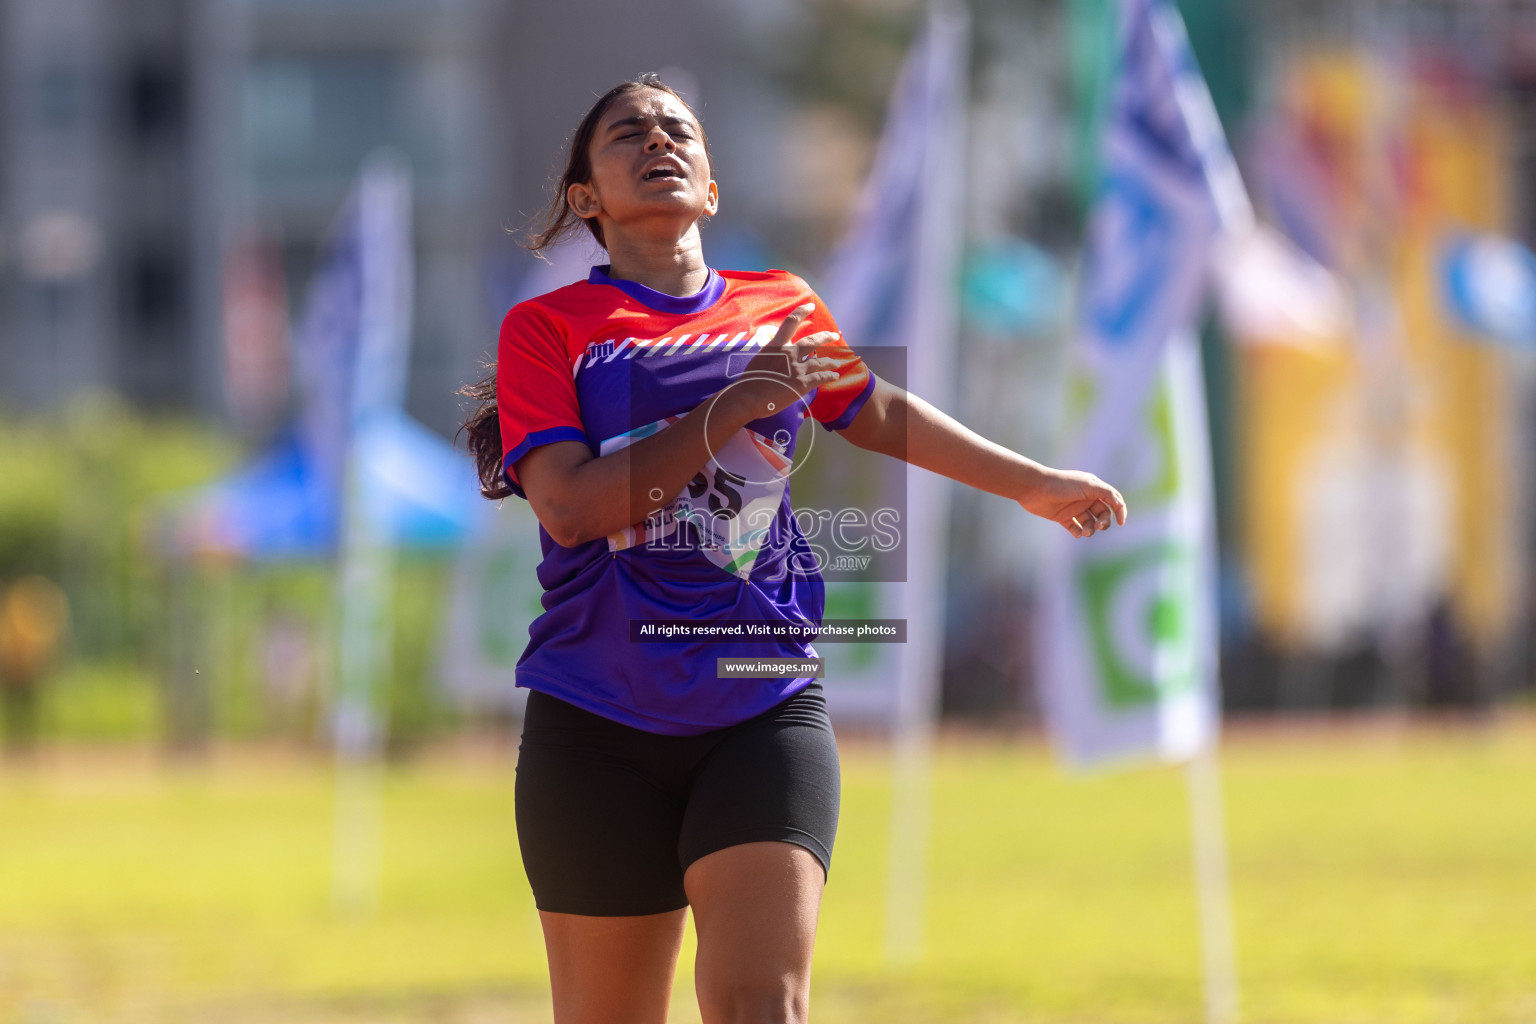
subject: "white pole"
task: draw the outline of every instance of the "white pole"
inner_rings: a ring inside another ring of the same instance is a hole
[[[368,915],[377,906],[382,838],[382,745],[388,723],[381,697],[392,665],[395,543],[369,503],[363,461],[370,446],[370,430],[402,407],[408,364],[413,274],[410,232],[411,185],[404,159],[388,151],[377,151],[368,157],[358,180],[352,213],[360,266],[356,349],[351,370],[352,391],[342,485],[339,652],[333,724],[338,770],[333,893],[338,910]]]
[[[907,581],[897,602],[907,623],[907,642],[898,672],[893,752],[893,795],[885,947],[888,964],[912,963],[922,955],[929,837],[932,739],[937,715],[944,635],[944,596],[950,481],[920,471],[908,479]],[[956,326],[955,287],[963,222],[965,85],[969,56],[969,13],[960,3],[935,0],[930,7],[918,63],[908,69],[922,84],[916,95],[922,112],[892,109],[892,118],[920,116],[923,146],[915,243],[909,262],[913,272],[907,339],[911,376],[922,396],[942,408],[951,405]]]
[[[925,927],[925,903],[930,823],[931,785],[931,723],[914,723],[910,728],[899,728],[893,742],[892,801],[885,940],[885,958],[889,965],[910,965],[922,956]]]
[[[1193,855],[1204,979],[1207,1024],[1235,1024],[1238,1018],[1239,995],[1236,971],[1235,942],[1218,753],[1214,741],[1205,744],[1187,766],[1191,815]]]
[[[371,917],[378,908],[381,875],[383,816],[383,768],[381,760],[375,755],[364,758],[343,756],[338,761],[333,843],[333,906],[338,914],[356,917]]]

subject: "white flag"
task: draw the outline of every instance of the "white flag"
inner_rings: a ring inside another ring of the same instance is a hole
[[[1191,757],[1214,737],[1219,712],[1214,605],[1214,530],[1204,395],[1194,323],[1205,290],[1211,251],[1222,229],[1248,230],[1253,217],[1175,8],[1162,0],[1126,0],[1112,110],[1105,126],[1101,188],[1092,217],[1082,274],[1065,465],[1094,472],[1122,490],[1130,510],[1128,524],[1080,542],[1057,530],[1047,548],[1041,581],[1037,671],[1052,734],[1064,757],[1080,765],[1134,756]]]
[[[377,699],[388,671],[393,624],[391,603],[394,551],[380,514],[382,509],[367,491],[364,453],[382,447],[399,417],[404,397],[410,335],[413,271],[410,225],[411,188],[408,170],[401,159],[382,151],[367,159],[337,235],[351,244],[336,246],[341,258],[321,274],[349,274],[354,286],[344,290],[336,328],[355,332],[348,396],[342,499],[337,682],[332,723],[338,752],[351,758],[375,754],[384,733]]]
[[[964,13],[936,7],[905,62],[892,95],[876,158],[847,235],[830,261],[822,293],[845,338],[878,375],[905,355],[905,381],[896,381],[943,409],[950,405],[956,329],[954,299],[963,222],[965,90],[969,25]],[[828,582],[828,616],[897,618],[908,620],[906,645],[826,644],[820,651],[827,660],[828,700],[833,716],[883,720],[900,731],[921,727],[935,715],[942,655],[944,551],[947,528],[948,480],[914,469],[901,483],[887,489],[884,499],[904,503],[900,529],[906,569],[898,582]],[[884,467],[899,479],[906,466]]]
[[[955,344],[955,294],[963,217],[965,92],[970,24],[963,10],[935,5],[903,68],[891,100],[878,154],[848,235],[831,261],[824,295],[846,339],[876,373],[890,376],[901,362],[914,391],[942,409],[950,404]],[[826,644],[821,650],[827,661],[827,698],[833,717],[880,717],[891,727],[895,746],[890,868],[887,883],[886,954],[893,961],[910,961],[921,951],[928,823],[928,748],[938,703],[944,621],[943,608],[949,481],[934,474],[889,464],[879,468],[894,472],[884,497],[899,501],[904,574],[886,573],[884,582],[828,583],[828,615],[837,617],[839,597],[855,614],[907,620],[906,645]]]

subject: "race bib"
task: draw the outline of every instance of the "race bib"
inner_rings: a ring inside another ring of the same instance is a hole
[[[743,579],[748,578],[782,503],[791,462],[785,452],[757,432],[744,428],[722,446],[679,494],[649,517],[607,537],[612,552],[643,544],[654,547],[679,546],[699,549],[718,567]],[[674,415],[602,441],[599,454],[608,455],[656,433],[682,418]]]

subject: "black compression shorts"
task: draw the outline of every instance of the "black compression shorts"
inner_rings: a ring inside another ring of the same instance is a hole
[[[522,858],[539,910],[593,916],[634,916],[666,912],[687,906],[682,877],[689,864],[711,852],[753,841],[786,841],[806,848],[829,870],[839,808],[840,776],[836,746],[821,686],[817,683],[744,723],[694,736],[664,736],[622,725],[535,690],[528,697],[516,774],[515,815]]]

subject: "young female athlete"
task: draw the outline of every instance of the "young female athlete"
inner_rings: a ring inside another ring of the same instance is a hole
[[[745,273],[713,270],[704,262],[698,222],[717,211],[718,197],[701,124],[678,94],[649,74],[603,94],[579,124],[540,249],[583,224],[610,255],[586,280],[522,303],[508,313],[501,330],[496,373],[466,392],[484,402],[466,425],[486,497],[526,496],[541,525],[543,605],[516,676],[530,691],[517,770],[515,810],[521,852],[543,924],[557,1024],[659,1024],[665,1020],[688,905],[697,929],[696,991],[705,1023],[806,1020],[813,939],[837,823],[840,769],[825,702],[815,678],[717,677],[717,657],[805,656],[804,642],[748,638],[644,642],[634,624],[685,619],[712,625],[821,621],[822,579],[791,511],[786,473],[803,419],[812,417],[861,448],[889,454],[1007,498],[1085,538],[1126,518],[1121,495],[1091,474],[1050,469],[987,441],[917,398],[874,377],[840,337],[829,313],[802,280],[786,272]]]

